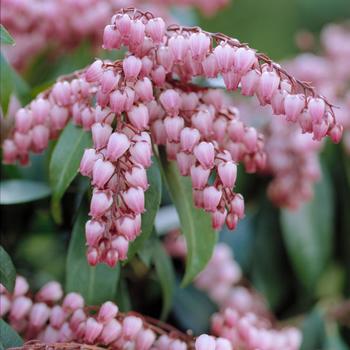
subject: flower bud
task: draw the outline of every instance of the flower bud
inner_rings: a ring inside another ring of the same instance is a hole
[[[95,149],[86,149],[81,160],[79,169],[80,173],[84,176],[89,176],[89,178],[92,174],[92,172],[95,162],[102,156],[99,154],[97,154]]]
[[[215,338],[206,334],[202,334],[196,339],[195,344],[195,350],[215,350],[216,344]]]
[[[133,316],[128,316],[124,318],[122,326],[122,334],[124,338],[125,339],[129,340],[133,340],[136,336],[138,332],[142,329],[142,321],[139,317]]]
[[[203,191],[203,201],[204,209],[211,212],[215,212],[220,202],[222,196],[222,192],[215,187],[213,186],[207,186]]]
[[[107,146],[107,151],[106,155],[109,160],[112,161],[116,161],[127,151],[130,146],[130,142],[128,138],[125,134],[114,132],[109,138]]]
[[[194,60],[202,61],[206,56],[210,48],[211,42],[210,37],[204,33],[202,32],[198,32],[200,33],[194,33],[190,35],[189,41],[191,53]]]
[[[129,56],[123,60],[123,70],[125,77],[126,80],[136,80],[141,70],[142,64],[141,60],[138,58],[134,56]]]
[[[109,301],[106,302],[101,305],[97,318],[98,321],[102,323],[107,323],[111,320],[115,318],[117,314],[119,309],[118,308],[115,304]]]
[[[160,94],[159,100],[167,113],[173,116],[175,116],[178,114],[181,103],[180,94],[179,96],[178,92],[173,89],[168,89],[166,90]]]
[[[94,318],[90,317],[89,317],[86,322],[86,325],[84,339],[87,343],[94,343],[101,333],[103,328],[103,325],[95,320]]]
[[[93,141],[94,147],[97,149],[101,149],[107,145],[109,138],[112,133],[113,130],[111,126],[107,124],[98,123],[94,123],[91,128]]]
[[[227,161],[229,162],[223,162],[218,165],[218,172],[220,179],[222,182],[223,186],[231,188],[233,188],[235,184],[237,176],[237,168],[236,164],[231,161]]]
[[[50,316],[50,308],[44,303],[37,303],[35,304],[34,304],[30,312],[29,319],[30,324],[35,328],[41,328],[48,320]]]
[[[214,163],[215,152],[213,144],[209,142],[200,142],[194,149],[194,153],[197,159],[200,163],[205,169],[209,169],[213,167]]]
[[[115,319],[111,319],[111,320],[107,322],[104,326],[101,334],[99,339],[103,342],[104,345],[108,345],[118,339],[122,331],[122,328],[119,322]]]
[[[111,162],[102,160],[103,159],[98,159],[95,163],[93,168],[92,185],[97,187],[98,188],[102,189],[111,178],[115,171],[115,167]]]
[[[33,117],[32,116],[32,112],[26,109],[22,108],[18,110],[15,115],[15,122],[16,130],[17,130],[22,133],[27,133],[30,129],[32,125],[32,121]]]
[[[145,208],[144,207],[144,193],[143,189],[139,187],[135,188],[136,187],[130,187],[127,191],[123,192],[122,196],[125,203],[128,207],[130,209],[136,214],[140,214],[144,212]]]
[[[41,288],[36,296],[37,300],[47,302],[52,302],[57,301],[61,299],[63,295],[63,291],[61,286],[59,282],[53,281],[52,281],[47,283]]]
[[[103,63],[101,60],[96,60],[87,70],[85,74],[85,78],[87,82],[95,82],[99,81],[101,76],[102,76],[103,71],[102,67]]]
[[[165,32],[165,24],[162,18],[158,17],[157,18],[153,18],[148,21],[146,25],[146,32],[150,37],[155,44],[158,44],[162,42]]]
[[[90,215],[95,218],[102,216],[108,211],[111,206],[113,202],[113,198],[107,193],[100,191],[94,191],[94,192],[92,196],[90,207]]]
[[[235,50],[229,45],[227,44],[220,44],[215,48],[213,52],[219,69],[222,73],[226,73],[232,69],[234,61]]]
[[[135,164],[139,164],[146,168],[148,168],[151,164],[151,147],[148,143],[141,141],[140,142],[136,142],[130,149],[131,159],[134,163]]]
[[[171,142],[175,142],[179,141],[180,137],[180,133],[181,131],[184,127],[184,119],[178,116],[174,116],[176,117],[166,117],[164,121],[164,124],[168,140]]]
[[[34,125],[35,124],[44,124],[45,122],[48,118],[50,109],[50,105],[49,101],[45,100],[42,98],[38,98],[31,103],[31,108],[33,120]]]
[[[142,130],[148,127],[149,121],[149,115],[147,107],[143,104],[139,104],[138,106],[133,106],[128,113],[128,117],[132,125],[137,129],[141,131]]]
[[[84,307],[84,301],[83,297],[80,294],[73,292],[69,293],[68,293],[63,300],[62,306],[65,311],[74,311],[78,309],[80,309]]]
[[[125,173],[125,177],[127,181],[131,186],[136,187],[141,187],[145,192],[149,186],[148,183],[146,170],[140,165],[136,165],[138,166],[133,166],[132,169]]]
[[[118,49],[119,49],[122,43],[122,38],[120,32],[114,29],[112,25],[108,25],[104,28],[103,39],[103,48],[107,50]]]
[[[90,220],[86,222],[85,229],[86,240],[88,245],[91,246],[95,246],[103,235],[105,231],[105,225],[102,223],[96,220]]]

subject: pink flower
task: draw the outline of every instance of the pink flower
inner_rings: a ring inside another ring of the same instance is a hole
[[[102,189],[107,183],[111,178],[115,171],[115,167],[111,162],[102,160],[103,159],[97,159],[93,167],[92,185],[96,186],[98,188]]]
[[[92,197],[90,205],[90,215],[96,218],[102,216],[108,211],[112,204],[113,200],[109,193],[104,192],[100,191],[94,191]]]
[[[229,162],[223,162],[218,165],[218,172],[220,179],[225,187],[233,188],[236,181],[237,175],[237,167],[235,163],[231,161],[227,161]]]
[[[123,198],[125,202],[126,205],[136,214],[140,214],[144,212],[144,193],[143,189],[139,187],[135,188],[136,187],[132,187],[127,190],[127,191],[123,192]]]
[[[122,156],[123,156],[130,146],[130,142],[128,138],[125,134],[114,132],[109,138],[107,146],[107,150],[106,154],[107,158],[111,161],[116,161]]]
[[[208,211],[215,212],[220,202],[222,196],[222,192],[213,186],[207,186],[203,191],[203,201],[204,209]]]
[[[127,80],[135,80],[138,76],[141,70],[142,64],[141,60],[138,58],[134,56],[129,56],[123,60],[123,69],[126,81]]]
[[[213,167],[215,154],[214,147],[212,143],[202,141],[204,142],[199,143],[194,149],[194,153],[197,159],[205,169],[209,169]]]
[[[215,350],[216,346],[216,342],[214,337],[206,335],[207,334],[202,334],[196,339],[195,344],[195,349],[198,350]]]

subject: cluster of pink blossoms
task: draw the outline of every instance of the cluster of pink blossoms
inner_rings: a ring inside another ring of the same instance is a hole
[[[242,273],[240,267],[234,259],[230,247],[223,243],[217,243],[212,257],[205,269],[200,273],[194,281],[194,285],[199,289],[207,293],[210,298],[220,307],[220,311],[212,316],[212,322],[211,326],[212,334],[230,340],[234,349],[251,350],[278,350],[282,349],[287,350],[298,350],[301,344],[301,332],[296,328],[292,327],[278,328],[274,325],[273,316],[269,311],[262,296],[255,292],[239,284],[242,277]],[[164,243],[165,247],[169,254],[180,258],[184,258],[186,254],[186,243],[183,236],[175,232],[167,236]]]
[[[21,334],[25,340],[37,340],[47,344],[75,342],[81,344],[91,344],[112,349],[124,349],[147,350],[151,349],[164,350],[185,350],[194,348],[198,350],[232,350],[232,346],[227,339],[214,337],[203,334],[196,339],[156,320],[133,313],[126,314],[119,312],[118,306],[108,300],[99,307],[86,306],[83,297],[79,294],[72,292],[64,296],[59,282],[50,282],[43,286],[34,296],[30,298],[28,282],[22,277],[17,276],[14,292],[10,293],[0,284],[0,311],[1,317],[5,318],[15,330]]]
[[[29,151],[40,152],[47,147],[49,139],[57,136],[71,116],[74,123],[92,132],[93,148],[85,150],[80,166],[80,173],[91,178],[93,192],[90,209],[91,220],[86,224],[86,236],[88,247],[88,261],[93,265],[103,261],[111,266],[126,258],[129,242],[134,240],[141,231],[141,214],[145,211],[144,194],[148,187],[146,170],[151,164],[152,144],[165,146],[168,158],[177,162],[181,175],[191,175],[195,205],[211,213],[213,227],[218,230],[225,222],[230,229],[235,229],[238,220],[244,216],[244,201],[242,196],[234,192],[238,163],[242,161],[248,173],[264,169],[266,156],[263,150],[263,137],[253,128],[241,123],[238,110],[226,102],[221,92],[198,87],[189,82],[196,76],[211,78],[222,75],[228,90],[240,89],[243,95],[256,95],[262,105],[270,104],[276,114],[284,114],[289,122],[300,122],[304,132],[311,132],[317,140],[328,134],[336,143],[341,135],[341,126],[336,123],[332,107],[324,98],[315,95],[313,89],[293,78],[265,56],[221,34],[210,34],[199,29],[171,26],[167,30],[163,19],[134,9],[126,9],[118,12],[104,30],[103,43],[104,49],[118,49],[124,44],[130,51],[122,61],[112,62],[97,60],[87,69],[61,79],[49,90],[40,94],[30,105],[16,112],[15,127],[3,144],[4,162],[11,163],[18,159],[23,164],[27,163]],[[310,122],[302,124],[301,120]]]
[[[323,49],[319,55],[312,53],[303,53],[285,64],[295,76],[301,79],[309,81],[323,94],[328,96],[338,108],[334,109],[338,121],[343,125],[345,133],[343,139],[343,144],[348,154],[350,154],[350,67],[349,63],[350,59],[350,29],[348,24],[341,25],[331,24],[323,29],[321,33],[321,42]]]
[[[122,7],[135,6],[154,11],[159,15],[166,18],[170,21],[171,15],[168,7],[173,5],[198,7],[205,15],[212,15],[221,8],[228,4],[229,0],[208,1],[204,0],[182,0],[178,1],[170,0],[162,1],[154,0],[51,0],[1,0],[2,9],[0,17],[1,22],[9,31],[16,41],[16,46],[2,48],[10,62],[17,67],[22,67],[28,64],[28,59],[38,54],[46,48],[55,48],[57,53],[77,47],[83,40],[90,40],[95,47],[99,44],[103,28],[112,13],[118,10]]]

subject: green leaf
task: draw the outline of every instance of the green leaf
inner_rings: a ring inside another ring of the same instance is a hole
[[[131,301],[128,288],[127,282],[125,278],[124,278],[122,274],[121,276],[118,283],[117,291],[115,300],[116,300],[118,306],[120,311],[125,312],[131,311],[132,309]]]
[[[13,45],[14,45],[15,41],[6,29],[1,23],[0,25],[0,41],[2,44]]]
[[[161,315],[162,320],[166,319],[170,311],[172,306],[174,286],[175,284],[175,276],[173,267],[172,262],[159,240],[155,240],[153,248],[153,260],[162,290],[163,299],[163,303]]]
[[[89,265],[86,258],[85,233],[85,223],[88,218],[85,210],[80,210],[74,226],[69,246],[66,264],[66,292],[78,292],[84,297],[87,304],[93,305],[97,305],[109,300],[114,300],[116,295],[118,281],[120,273],[120,267],[111,268],[106,265],[101,264],[95,267]]]
[[[303,337],[302,344],[300,350],[310,350],[321,349],[324,340],[325,334],[325,327],[323,317],[319,309],[315,309],[306,317],[303,323],[302,328]]]
[[[298,278],[308,290],[313,290],[329,259],[332,249],[333,215],[333,196],[332,189],[327,175],[324,171],[322,179],[315,187],[315,194],[313,200],[308,203],[304,203],[297,211],[281,210],[281,221],[283,234],[288,254]]]
[[[180,288],[177,285],[174,294],[172,314],[182,329],[191,329],[194,334],[208,333],[210,326],[210,321],[211,317],[217,310],[216,305],[210,300],[208,296],[191,285],[185,288]]]
[[[6,289],[10,292],[12,292],[15,284],[16,274],[15,268],[10,257],[6,251],[4,250],[2,246],[0,246],[0,283],[5,286]]]
[[[19,347],[23,345],[23,341],[13,328],[4,321],[4,320],[0,319],[0,349],[6,349],[14,347]]]
[[[57,222],[61,222],[60,207],[60,202],[65,192],[78,173],[79,164],[85,148],[91,147],[91,135],[82,129],[77,127],[72,124],[68,124],[60,136],[52,154],[49,167],[49,175],[52,192],[52,213],[54,218]]]
[[[5,180],[0,183],[0,205],[8,205],[24,203],[33,201],[41,199],[46,197],[50,195],[51,191],[48,185],[42,182],[39,182],[27,180]]]
[[[7,61],[0,52],[0,77],[1,75],[0,84],[0,92],[1,90],[0,98],[2,110],[4,115],[6,116],[11,95],[14,93],[24,106],[26,104],[30,101],[31,97],[30,89],[28,85],[16,72]]]
[[[141,229],[142,233],[129,245],[128,256],[128,260],[129,262],[139,249],[143,246],[145,242],[150,236],[152,232],[155,219],[160,204],[161,198],[161,192],[162,186],[161,181],[161,177],[157,160],[153,157],[153,163],[151,167],[147,170],[147,175],[148,181],[150,185],[148,189],[145,193],[145,206],[146,212],[142,216],[142,224]]]
[[[185,236],[188,250],[186,261],[186,271],[182,282],[182,286],[189,284],[197,274],[203,270],[212,256],[213,251],[217,238],[217,233],[212,229],[210,216],[201,209],[195,208],[192,197],[192,188],[191,181],[188,177],[184,177],[180,175],[175,163],[167,161],[163,150],[161,150],[161,161],[163,172],[169,192],[172,198],[178,212],[181,224],[181,228],[182,232]]]
[[[251,272],[253,284],[267,299],[272,309],[277,309],[287,298],[292,286],[291,274],[290,267],[287,263],[287,259],[279,223],[278,210],[264,197],[259,203],[259,211],[255,218],[255,239],[253,245],[254,255]]]

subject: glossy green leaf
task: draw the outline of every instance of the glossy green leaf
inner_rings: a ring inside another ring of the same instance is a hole
[[[16,271],[11,259],[7,252],[4,250],[2,246],[0,246],[0,282],[8,291],[12,292],[15,284],[16,275]]]
[[[161,177],[159,169],[158,161],[153,157],[153,163],[151,167],[147,170],[147,175],[148,181],[150,186],[145,193],[145,206],[146,212],[142,215],[142,219],[141,234],[130,244],[128,252],[128,260],[129,262],[139,249],[143,246],[145,241],[149,238],[152,232],[155,219],[160,204],[161,198],[161,192],[162,188]]]
[[[308,290],[313,290],[329,259],[332,249],[333,215],[333,195],[330,183],[326,173],[324,171],[322,179],[315,187],[315,194],[312,202],[304,203],[297,211],[281,210],[281,221],[283,234],[288,254],[298,278]]]
[[[114,300],[116,295],[118,281],[120,273],[120,268],[118,264],[115,268],[111,268],[104,264],[100,264],[95,267],[89,265],[86,258],[85,231],[85,224],[88,219],[86,211],[82,210],[79,213],[75,223],[70,241],[66,264],[66,286],[65,290],[68,292],[74,291],[79,293],[84,297],[87,304],[94,305],[98,305],[107,300]]]
[[[0,24],[0,41],[2,44],[13,45],[15,42],[11,35],[10,34],[2,24]]]
[[[9,325],[2,319],[0,319],[0,349],[6,349],[14,347],[18,347],[23,345],[23,342],[21,338],[13,328]]]
[[[208,296],[191,285],[187,286],[189,287],[183,288],[176,286],[174,294],[172,314],[182,329],[191,329],[196,334],[208,333],[210,326],[210,321],[211,317],[217,310],[216,305],[210,300]]]
[[[15,94],[22,104],[23,105],[29,102],[31,98],[30,89],[26,82],[20,77],[7,61],[0,52],[0,77],[1,75],[0,84],[0,90],[1,92],[0,97],[1,105],[4,115],[6,116],[11,95]]]
[[[171,259],[160,242],[161,241],[155,239],[153,249],[153,260],[157,274],[162,290],[163,299],[163,303],[161,315],[162,320],[166,319],[167,316],[170,311],[172,306],[174,286],[175,284],[175,277],[173,265]]]
[[[192,188],[191,181],[188,177],[184,177],[180,175],[175,163],[167,161],[163,151],[161,154],[161,162],[165,180],[170,194],[178,212],[181,224],[181,229],[186,239],[188,251],[186,262],[186,269],[182,284],[184,286],[190,283],[197,274],[202,271],[210,259],[217,239],[217,233],[212,229],[210,216],[201,209],[195,208],[192,197]]]
[[[49,167],[49,175],[52,192],[52,212],[55,220],[59,222],[61,221],[60,214],[60,201],[67,189],[78,173],[79,164],[85,148],[91,147],[91,135],[82,129],[77,127],[72,124],[68,124],[60,136],[52,154]]]
[[[323,317],[321,312],[317,309],[315,309],[306,317],[302,325],[302,331],[303,337],[302,344],[300,350],[310,350],[321,349],[324,340],[325,334],[325,329]]]
[[[27,180],[6,180],[0,182],[0,205],[10,205],[24,203],[33,201],[41,199],[50,196],[51,191],[48,185],[42,182],[39,182]]]

